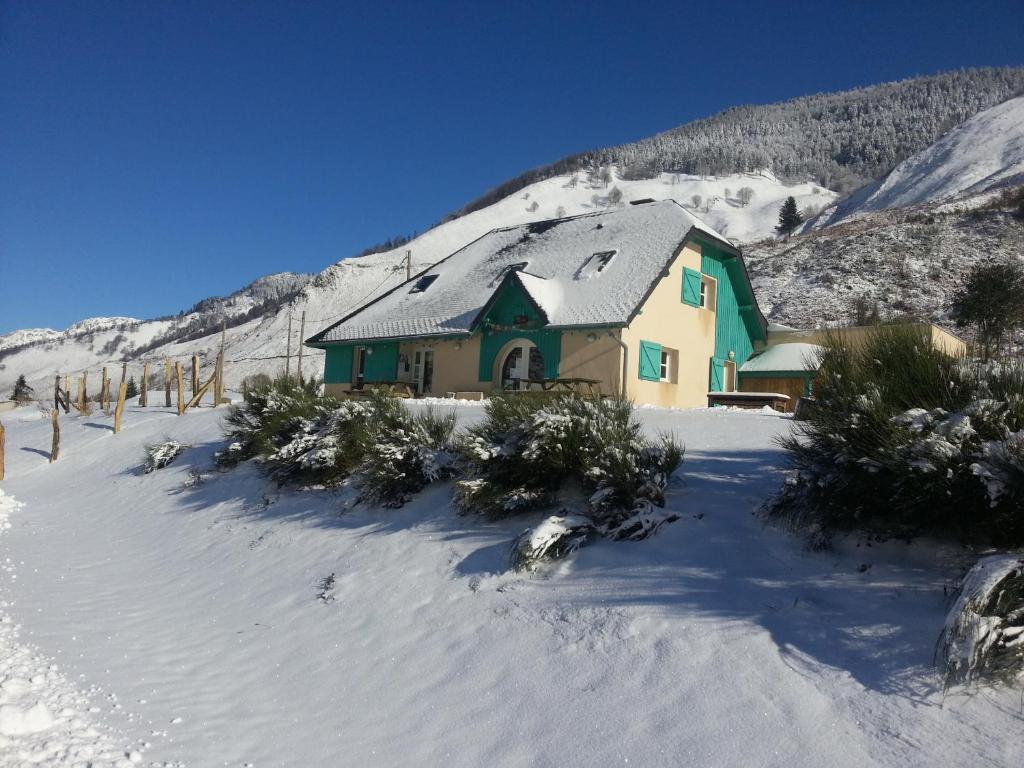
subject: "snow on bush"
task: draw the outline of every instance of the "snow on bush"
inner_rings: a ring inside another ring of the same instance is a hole
[[[399,399],[379,397],[372,400],[373,417],[363,439],[362,462],[356,474],[358,486],[367,500],[384,506],[399,507],[430,483],[451,478],[454,472],[457,455],[453,439],[456,421],[455,414],[439,415],[430,410],[414,416]]]
[[[592,520],[584,515],[550,516],[539,525],[524,531],[513,544],[511,556],[511,567],[518,571],[535,571],[547,562],[563,558],[574,552],[586,543],[597,531]]]
[[[947,685],[980,682],[1016,684],[1024,682],[1024,558],[1020,555],[995,555],[983,558],[969,571],[962,583],[958,597],[949,612],[939,644],[940,659]]]
[[[595,531],[612,539],[642,539],[678,515],[661,511],[669,478],[682,461],[683,450],[667,435],[653,444],[644,436],[628,402],[589,399],[568,395],[545,399],[516,395],[488,400],[486,421],[468,432],[461,445],[468,478],[455,484],[455,501],[460,510],[500,518],[553,506],[566,495],[582,495],[580,503]]]
[[[908,537],[925,534],[978,544],[1012,547],[1024,544],[1024,406],[1024,379],[1013,365],[999,370],[974,368],[937,350],[916,329],[880,328],[855,349],[830,341],[815,386],[818,404],[781,444],[788,450],[792,469],[781,492],[769,504],[769,511],[786,519],[823,544],[836,531],[860,531],[883,537]]]
[[[267,472],[280,483],[321,484],[334,485],[353,476],[367,501],[385,506],[400,506],[429,483],[452,477],[457,454],[453,442],[455,415],[440,416],[430,411],[413,416],[401,400],[377,392],[364,400],[339,401],[319,395],[314,388],[300,385],[288,378],[246,391],[243,404],[228,413],[226,436],[234,441],[218,456],[221,466],[231,466],[249,458],[260,457]]]
[[[142,469],[143,473],[147,474],[167,466],[190,446],[181,443],[171,438],[161,443],[153,444],[145,446],[145,458]]]

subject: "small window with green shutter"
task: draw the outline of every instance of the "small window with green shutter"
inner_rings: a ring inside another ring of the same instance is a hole
[[[683,274],[682,297],[683,303],[696,307],[701,307],[701,272],[684,267]]]
[[[662,348],[660,344],[641,340],[639,354],[639,378],[643,380],[654,381],[661,381],[661,356]]]

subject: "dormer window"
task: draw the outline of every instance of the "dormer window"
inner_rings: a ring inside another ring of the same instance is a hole
[[[419,278],[412,287],[409,292],[411,294],[424,292],[438,277],[438,275],[426,275]]]
[[[501,268],[491,283],[492,286],[496,285],[510,273],[514,271],[517,272],[523,271],[528,266],[528,262],[517,262],[519,263],[508,264]]]
[[[595,252],[585,265],[585,270],[589,272],[598,273],[602,272],[616,254],[618,252],[614,250]]]

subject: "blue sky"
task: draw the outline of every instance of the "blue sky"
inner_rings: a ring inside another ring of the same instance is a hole
[[[0,2],[0,333],[35,325],[61,328],[85,316],[103,315],[149,317],[175,312],[206,296],[230,292],[262,274],[287,270],[312,272],[393,235],[423,230],[480,193],[517,173],[576,151],[636,139],[736,104],[766,102],[960,67],[1023,64],[1024,2],[886,3],[528,2],[278,2]]]

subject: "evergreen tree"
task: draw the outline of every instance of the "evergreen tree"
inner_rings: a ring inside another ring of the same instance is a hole
[[[776,229],[779,234],[786,235],[791,233],[803,222],[803,218],[798,209],[795,197],[789,196],[784,202],[780,209],[779,216],[779,223]]]
[[[34,393],[34,389],[28,385],[24,374],[18,376],[13,392],[11,396],[11,400],[21,403],[25,403],[32,400]]]
[[[133,375],[128,380],[126,386],[126,398],[133,398],[139,396],[139,390]]]
[[[1015,331],[1024,324],[1024,266],[1018,261],[1005,261],[978,264],[973,268],[962,285],[954,294],[952,301],[952,316],[959,326],[975,326],[985,357],[991,357],[1000,346],[1005,336],[1009,335],[1011,343]]]

